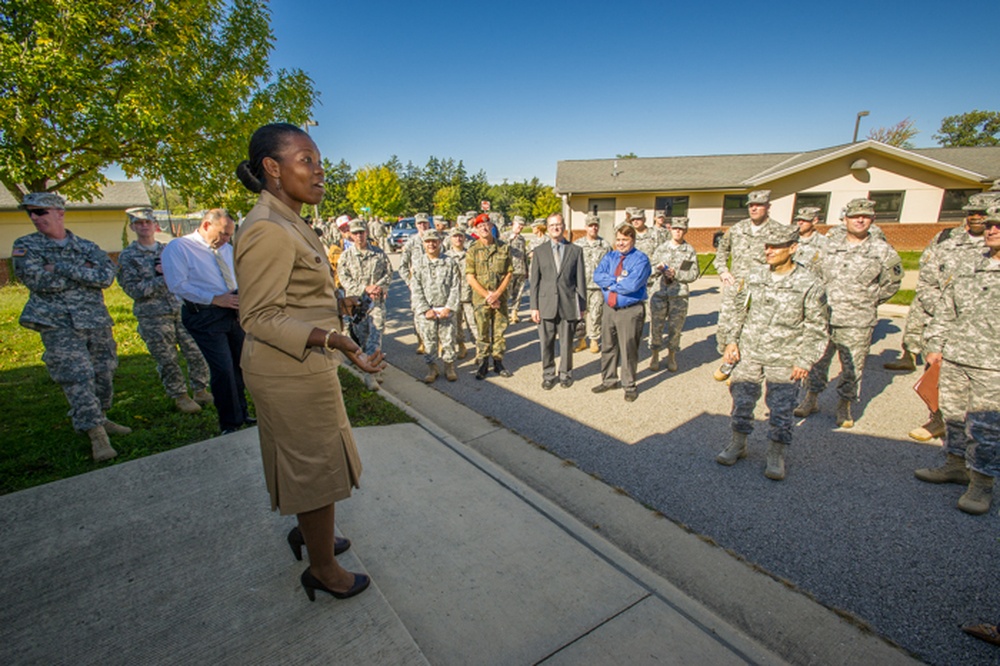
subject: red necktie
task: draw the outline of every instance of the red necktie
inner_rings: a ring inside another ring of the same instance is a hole
[[[625,256],[623,253],[614,271],[614,275],[617,279],[622,273]],[[608,295],[608,303],[610,307],[615,308],[617,304],[618,293],[611,291]]]

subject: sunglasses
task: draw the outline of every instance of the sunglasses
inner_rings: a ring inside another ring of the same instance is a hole
[[[1000,227],[1000,222],[994,221],[987,221],[982,223],[987,231],[994,228]]]
[[[41,209],[26,209],[26,214],[30,217],[42,217],[47,216],[51,209],[43,208]]]

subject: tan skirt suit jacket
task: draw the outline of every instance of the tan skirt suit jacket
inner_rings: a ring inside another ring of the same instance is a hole
[[[362,467],[343,402],[337,371],[341,354],[306,345],[313,327],[342,330],[331,267],[317,235],[297,214],[269,193],[264,191],[234,237],[235,263],[239,293],[241,323],[246,333],[241,362],[245,382],[254,400],[259,423],[259,437],[267,486],[274,508],[285,514],[301,513],[323,507],[350,496],[353,487],[358,487]]]

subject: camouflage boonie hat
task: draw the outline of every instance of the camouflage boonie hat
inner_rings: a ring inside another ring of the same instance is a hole
[[[33,192],[25,195],[21,203],[19,204],[18,209],[24,210],[29,206],[43,208],[48,208],[65,209],[65,200],[58,194],[51,192]]]
[[[864,198],[857,198],[849,201],[844,210],[844,217],[866,216],[870,216],[874,217],[875,213],[875,202]]]
[[[415,220],[415,224],[424,223],[430,224],[430,217],[425,213],[418,213],[414,216]]]
[[[598,227],[600,224],[600,218],[595,214],[591,212],[587,214],[585,221],[585,226],[597,225]]]
[[[818,217],[821,211],[821,209],[817,207],[803,207],[798,209],[798,211],[794,218],[795,222],[801,220],[806,221],[811,221]]]
[[[360,232],[364,231],[367,232],[368,228],[365,222],[359,219],[355,219],[350,222],[349,227],[349,232],[352,233]]]
[[[793,242],[797,242],[799,238],[799,232],[796,226],[779,223],[773,223],[768,226],[763,235],[763,241],[766,246],[782,246]]]
[[[435,241],[442,241],[442,236],[438,231],[434,229],[430,229],[422,235],[422,241],[425,242],[430,240]]]
[[[124,210],[130,224],[140,220],[145,220],[155,222],[157,221],[152,208],[148,207],[134,207]]]
[[[670,226],[674,228],[687,230],[689,226],[689,217],[672,217],[670,220]]]
[[[747,196],[747,206],[754,204],[764,205],[770,203],[770,198],[771,190],[758,190],[750,192]]]
[[[984,192],[974,194],[970,196],[967,204],[962,207],[963,211],[975,212],[984,211],[1000,202],[1000,192]]]

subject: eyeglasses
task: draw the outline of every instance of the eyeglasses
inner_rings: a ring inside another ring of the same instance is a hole
[[[26,209],[26,214],[30,217],[42,217],[47,216],[51,209],[43,208],[41,209]]]

